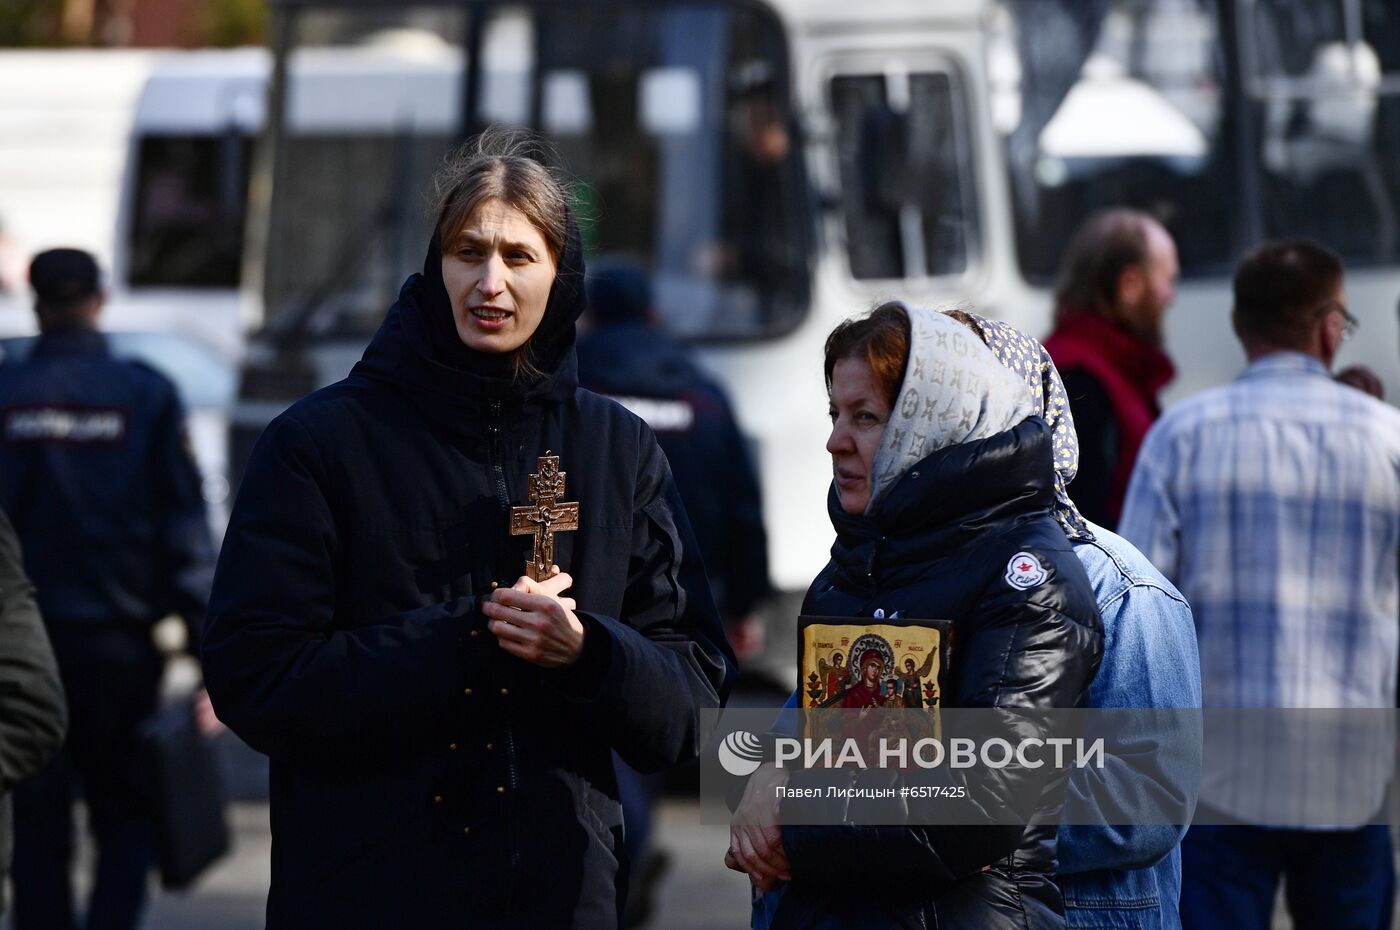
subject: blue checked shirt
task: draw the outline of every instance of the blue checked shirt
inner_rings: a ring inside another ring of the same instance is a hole
[[[1147,435],[1130,484],[1119,532],[1137,546],[1187,598],[1196,621],[1204,707],[1287,708],[1391,708],[1395,703],[1400,604],[1400,411],[1332,380],[1321,362],[1302,353],[1282,352],[1259,358],[1234,383],[1202,393],[1170,409]],[[1239,789],[1221,793],[1206,771],[1200,798],[1241,814],[1265,815]],[[1364,784],[1337,787],[1369,797],[1375,787],[1367,777]]]

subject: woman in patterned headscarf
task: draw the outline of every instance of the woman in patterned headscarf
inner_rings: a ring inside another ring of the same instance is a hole
[[[810,587],[802,613],[815,616],[934,618],[953,620],[953,653],[943,700],[947,707],[1047,708],[1083,706],[1100,657],[1103,640],[1090,584],[1066,537],[1072,513],[1056,470],[1071,465],[1074,450],[1056,442],[1048,411],[1020,372],[1004,364],[972,330],[947,315],[894,302],[838,326],[827,340],[825,366],[833,428],[827,444],[834,479],[827,506],[837,534],[830,562]],[[1033,930],[1064,926],[1064,906],[1054,878],[1054,827],[948,827],[911,811],[910,826],[787,826],[781,830],[781,850],[760,856],[755,835],[736,818],[734,855],[763,890],[787,882],[771,924],[772,928],[866,928],[924,926]],[[1055,819],[1042,800],[1045,774],[1011,766],[1002,772],[997,795],[981,801],[1047,823]],[[750,792],[774,794],[763,776],[750,783]]]

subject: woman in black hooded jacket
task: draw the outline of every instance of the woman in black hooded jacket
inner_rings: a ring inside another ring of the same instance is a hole
[[[309,928],[617,927],[624,892],[621,819],[611,749],[639,770],[654,771],[694,756],[702,742],[701,711],[721,704],[733,666],[665,460],[647,426],[614,402],[577,388],[574,325],[583,308],[583,256],[561,188],[537,162],[494,140],[457,156],[441,170],[438,222],[421,274],[410,278],[351,376],[304,399],[272,422],[255,448],[236,502],[219,564],[202,655],[208,689],[221,720],[271,759],[272,875],[268,927]],[[510,534],[510,508],[531,503],[531,476],[546,453],[560,456],[565,500],[579,502],[578,530],[556,535],[555,561],[568,572],[540,582],[521,576],[532,538]]]
[[[1055,455],[1066,453],[1043,419],[1033,416],[1025,382],[995,359],[972,330],[941,313],[892,303],[838,327],[827,340],[825,365],[833,427],[827,447],[835,475],[827,506],[837,533],[831,560],[808,590],[802,613],[813,616],[951,619],[953,650],[944,707],[1031,710],[1084,707],[1102,652],[1102,628],[1090,583],[1056,518]],[[1038,930],[1064,926],[1064,907],[1056,886],[1054,778],[1013,766],[998,774],[980,803],[998,800],[1027,814],[1032,826],[1009,825],[993,810],[985,826],[937,824],[938,800],[908,816],[909,826],[873,826],[849,811],[846,824],[763,828],[778,812],[763,807],[783,778],[779,769],[763,768],[751,779],[731,834],[731,854],[763,891],[783,889],[770,915],[771,895],[755,911],[755,921],[773,928],[945,928]]]

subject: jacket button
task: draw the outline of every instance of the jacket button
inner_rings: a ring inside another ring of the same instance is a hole
[[[468,687],[463,690],[464,695],[469,697],[473,695],[473,688]]]
[[[492,751],[494,747],[492,743],[487,743],[484,747],[486,751]]]
[[[507,789],[503,786],[498,786],[495,791],[499,794],[504,794]]]
[[[434,795],[433,799],[434,803],[438,804],[442,804],[444,801],[443,795],[439,794],[438,795]]]
[[[499,583],[495,581],[491,581],[489,586],[491,590],[495,590],[499,587]]]
[[[508,696],[509,692],[507,688],[503,687],[500,690],[500,696]]]
[[[464,835],[469,835],[471,831],[470,826],[464,826],[463,831]]]
[[[475,638],[479,636],[480,630],[474,629],[469,632],[470,637]]]
[[[458,744],[455,742],[453,742],[448,745],[449,750],[454,751],[458,750]]]

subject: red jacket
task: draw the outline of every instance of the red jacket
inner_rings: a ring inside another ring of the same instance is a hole
[[[1107,510],[1115,524],[1120,515],[1124,497],[1136,458],[1145,435],[1161,411],[1157,394],[1175,375],[1174,365],[1159,347],[1143,342],[1104,317],[1089,311],[1068,312],[1044,344],[1061,373],[1078,370],[1087,374],[1103,388],[1112,407],[1118,435],[1117,452],[1106,496]],[[1082,447],[1093,448],[1100,444],[1095,437],[1080,433]],[[1100,493],[1099,489],[1083,489],[1091,494]]]

